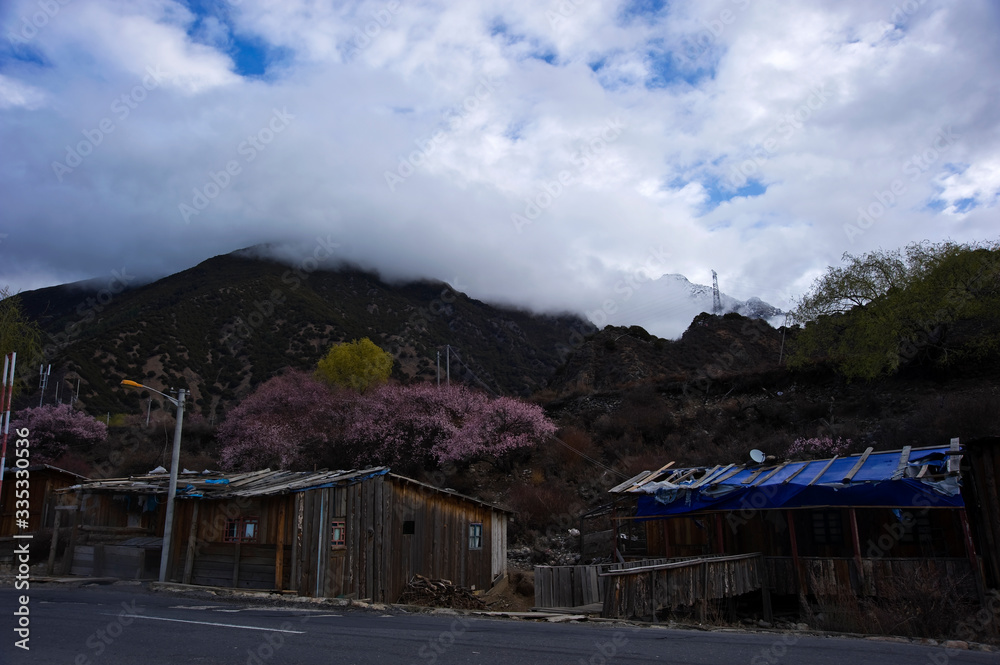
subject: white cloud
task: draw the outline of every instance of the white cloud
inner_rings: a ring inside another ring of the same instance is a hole
[[[622,275],[646,265],[651,248],[664,247],[670,260],[658,269],[707,284],[714,267],[726,292],[743,299],[756,295],[783,308],[841,255],[924,239],[978,240],[997,234],[988,214],[998,192],[1000,54],[994,37],[1000,18],[987,1],[929,0],[905,15],[860,1],[791,5],[773,0],[672,4],[659,13],[631,15],[612,3],[426,3],[366,1],[351,4],[245,1],[201,17],[171,0],[147,0],[130,4],[96,0],[65,5],[21,50],[0,52],[0,139],[6,150],[0,173],[0,224],[9,234],[1,280],[35,286],[42,277],[98,275],[126,261],[151,274],[162,274],[257,241],[302,241],[333,233],[347,257],[396,277],[459,278],[476,297],[546,309],[595,310]],[[264,77],[241,77],[231,51],[253,43],[263,61],[278,52],[281,64]],[[231,161],[240,168],[187,225],[177,210],[212,183]],[[114,126],[61,181],[52,170],[105,120]],[[162,67],[163,81],[122,117],[111,106],[141,83],[150,65]],[[903,186],[863,234],[844,232],[898,180]],[[914,171],[912,157],[926,153],[944,126],[959,137]],[[295,117],[280,134],[267,131],[275,108]],[[21,1],[1,19],[14,28],[34,4]],[[540,213],[518,231],[511,214],[523,215],[533,203]],[[647,315],[667,321],[684,317],[668,308]],[[624,123],[618,136],[600,136],[617,117]],[[402,178],[390,191],[386,171]],[[757,185],[733,198],[735,186]]]
[[[21,107],[30,110],[36,109],[42,106],[45,100],[45,95],[43,91],[21,81],[0,74],[0,109],[7,109]]]

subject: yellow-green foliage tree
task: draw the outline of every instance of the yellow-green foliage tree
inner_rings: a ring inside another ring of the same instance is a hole
[[[26,367],[32,364],[37,367],[38,359],[42,357],[42,333],[37,323],[28,319],[21,308],[20,297],[12,295],[7,287],[0,287],[0,357],[12,351],[17,352],[17,365],[19,369]],[[22,377],[24,372],[18,372]]]
[[[1000,242],[967,243],[912,243],[902,250],[877,251],[858,256],[844,254],[844,267],[832,267],[816,281],[810,293],[801,300],[793,316],[805,326],[795,341],[789,366],[805,366],[819,357],[831,362],[846,378],[868,380],[893,373],[910,361],[932,361],[942,365],[958,359],[968,360],[995,355],[1000,349]]]
[[[317,377],[329,384],[350,388],[362,394],[372,387],[386,382],[392,370],[393,358],[391,354],[383,350],[366,337],[349,343],[343,343],[332,346],[325,357],[320,360],[317,367]]]

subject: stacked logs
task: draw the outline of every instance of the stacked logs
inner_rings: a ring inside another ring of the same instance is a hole
[[[483,609],[485,605],[481,599],[468,589],[458,586],[447,580],[432,580],[418,574],[413,577],[404,589],[398,602],[405,604],[433,607],[445,607],[459,609]]]

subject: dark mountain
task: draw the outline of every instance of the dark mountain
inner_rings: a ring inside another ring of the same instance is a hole
[[[638,326],[624,327],[608,326],[579,345],[549,383],[556,394],[572,391],[607,391],[649,382],[674,388],[687,393],[708,393],[713,384],[720,385],[742,377],[757,376],[778,370],[782,347],[782,332],[771,327],[765,320],[747,318],[735,312],[719,316],[703,313],[694,318],[690,326],[677,341],[657,338]]]
[[[187,387],[197,410],[207,417],[215,416],[286,366],[311,369],[332,343],[367,337],[395,356],[394,376],[401,381],[435,380],[436,352],[441,351],[441,373],[446,367],[445,346],[451,344],[451,379],[477,384],[497,393],[527,395],[545,386],[560,362],[559,354],[575,332],[589,325],[574,315],[543,315],[491,306],[473,299],[440,282],[387,283],[374,274],[349,266],[320,271],[312,263],[293,268],[248,250],[212,258],[188,270],[136,288],[84,283],[41,289],[20,294],[24,310],[42,326],[48,348],[46,361],[53,365],[49,397],[58,383],[64,393],[81,379],[80,399],[90,412],[136,411],[139,407],[137,393],[118,388],[124,377],[158,388]]]

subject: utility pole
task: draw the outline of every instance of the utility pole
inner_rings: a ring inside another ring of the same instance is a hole
[[[437,364],[437,386],[439,389],[440,385],[440,352],[438,351],[436,352]]]
[[[446,345],[446,385],[450,387],[450,345]]]

